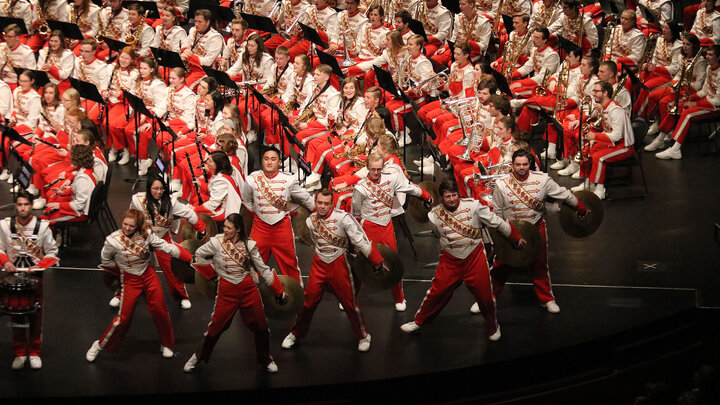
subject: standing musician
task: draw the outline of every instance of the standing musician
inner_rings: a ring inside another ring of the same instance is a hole
[[[107,0],[107,6],[100,11],[99,33],[107,37],[120,41],[124,41],[126,32],[123,29],[128,18],[128,9],[122,7],[123,0]],[[110,50],[106,44],[102,42],[98,51],[98,59],[105,60],[109,57]]]
[[[35,56],[31,48],[21,43],[20,40],[21,31],[19,26],[15,24],[10,24],[3,30],[5,43],[0,43],[0,79],[10,86],[11,91],[17,87],[17,75],[14,68],[30,69],[34,70],[36,66]]]
[[[315,201],[317,212],[311,214],[306,220],[315,246],[303,307],[298,315],[292,330],[282,342],[282,348],[287,349],[294,347],[298,340],[306,336],[314,313],[325,291],[329,288],[338,299],[350,322],[353,332],[358,340],[358,351],[365,352],[370,348],[371,336],[367,331],[364,318],[357,302],[355,281],[346,258],[346,254],[350,245],[370,260],[376,271],[383,271],[383,257],[368,238],[357,220],[347,213],[333,207],[333,192],[323,188],[316,196]]]
[[[70,84],[67,79],[73,72],[75,56],[72,51],[66,49],[66,43],[64,33],[59,30],[54,30],[51,34],[48,40],[48,47],[41,49],[39,53],[37,65],[38,69],[47,72],[50,81],[58,85],[61,93],[70,88]]]
[[[461,12],[454,17],[454,28],[450,37],[450,41],[456,44],[461,43],[467,43],[470,45],[473,59],[480,56],[487,50],[492,30],[492,25],[489,19],[475,10],[475,0],[460,0],[459,5]],[[450,53],[449,44],[445,44],[442,48],[438,49],[436,54],[431,58],[436,62],[442,65],[449,65],[451,60]]]
[[[145,22],[145,10],[138,4],[132,4],[128,6],[128,20],[123,24],[122,31],[126,35],[123,42],[130,43],[135,49],[139,57],[150,56],[150,47],[155,41],[155,30]]]
[[[434,55],[445,43],[450,37],[452,29],[453,19],[453,14],[441,4],[439,0],[418,0],[414,5],[414,9],[412,12],[414,18],[422,23],[427,36],[427,41],[425,44],[425,51],[427,55]]]
[[[558,0],[540,0],[533,4],[531,17],[529,23],[529,28],[533,29],[540,27],[549,27],[559,20],[563,14],[562,2]],[[513,22],[513,28],[517,30],[517,25]]]
[[[118,157],[118,152],[122,155],[117,163],[123,165],[129,162],[130,156],[124,132],[124,128],[128,123],[128,118],[124,101],[123,90],[130,91],[133,87],[139,74],[138,69],[136,69],[136,55],[134,49],[128,46],[122,49],[115,63],[108,66],[108,70],[107,79],[102,87],[101,92],[104,98],[108,103],[108,115],[110,130],[107,136],[107,145],[110,149],[108,156],[108,162],[114,162]]]
[[[109,71],[106,63],[96,58],[97,42],[91,38],[86,38],[81,41],[79,48],[79,53],[80,57],[75,59],[75,63],[72,76],[77,79],[94,84],[101,92],[103,84],[107,82]],[[100,105],[93,101],[89,100],[85,100],[83,104],[88,115],[95,123],[99,125]]]
[[[354,188],[352,202],[352,213],[360,222],[363,229],[373,243],[381,243],[397,251],[397,244],[391,216],[393,201],[397,193],[405,193],[421,199],[428,205],[432,204],[432,198],[428,192],[420,188],[403,176],[400,176],[393,172],[383,172],[384,160],[378,153],[371,153],[366,160],[368,173],[367,177],[359,182]],[[396,311],[401,312],[406,310],[406,303],[402,288],[402,280],[392,290]]]
[[[349,56],[354,56],[351,51],[355,46],[360,31],[368,21],[367,15],[358,9],[359,4],[359,0],[346,0],[346,6],[345,10],[338,13],[337,22],[337,26],[330,33],[330,43],[327,52],[331,54],[340,49],[346,49],[343,47],[347,46],[347,51]]]
[[[534,48],[532,55],[525,64],[515,70],[509,79],[516,80],[528,75],[530,72],[534,72],[534,76],[514,82],[510,85],[510,89],[516,97],[529,98],[536,86],[547,86],[546,80],[556,72],[561,62],[558,54],[548,43],[550,33],[547,28],[536,28],[533,32],[533,36],[532,40]],[[523,101],[516,100],[520,102],[512,106],[515,107]]]
[[[720,13],[715,9],[716,1],[712,0],[703,0],[699,9],[690,33],[696,35],[700,40],[702,46],[709,46],[715,44],[720,44]]]
[[[290,36],[291,40],[286,40],[282,35],[276,34],[266,41],[266,47],[272,51],[281,45],[289,48],[301,41],[302,30],[299,24],[295,24],[301,13],[311,6],[306,0],[281,0],[279,12],[271,17],[276,26],[280,30]],[[293,31],[287,32],[291,29]]]
[[[153,43],[150,46],[162,49],[169,50],[180,53],[183,42],[185,42],[187,37],[187,33],[183,28],[178,25],[181,18],[181,15],[176,12],[174,8],[162,8],[160,12],[161,24],[155,27],[155,34]]]
[[[634,135],[629,116],[625,110],[616,102],[612,98],[614,87],[606,82],[600,81],[594,85],[593,96],[596,106],[602,106],[601,116],[597,116],[599,128],[595,127],[582,134],[583,138],[587,145],[581,153],[585,159],[581,167],[581,177],[586,177],[585,183],[573,188],[572,191],[588,189],[594,192],[600,199],[604,199],[606,195],[604,183],[606,163],[628,159],[633,154]]]
[[[115,351],[128,331],[137,302],[142,295],[157,327],[161,343],[160,351],[164,358],[173,358],[174,341],[172,329],[160,282],[156,272],[150,264],[152,251],[159,251],[188,263],[192,260],[191,254],[185,249],[177,245],[169,243],[154,234],[149,224],[145,222],[143,211],[130,209],[123,216],[121,228],[106,237],[104,246],[101,253],[101,267],[107,271],[118,274],[120,278],[122,294],[118,313],[99,340],[95,340],[86,354],[86,361],[93,363],[101,350]]]
[[[646,46],[646,37],[637,27],[637,20],[636,13],[631,10],[627,9],[621,13],[620,22],[612,31],[610,39],[606,43],[606,47],[603,51],[604,59],[613,61],[619,64],[624,63],[629,66],[637,68]]]
[[[223,70],[225,70],[234,65],[239,59],[241,54],[246,47],[246,41],[253,33],[248,31],[248,26],[247,22],[239,18],[231,20],[231,36],[228,38],[221,55],[218,59],[218,67]]]
[[[287,301],[282,285],[275,272],[266,265],[259,253],[256,242],[245,235],[245,225],[241,216],[236,212],[224,219],[223,234],[213,237],[196,251],[196,266],[203,275],[218,277],[218,289],[211,320],[203,336],[201,344],[184,366],[184,372],[193,372],[199,360],[207,363],[220,336],[230,325],[236,312],[240,312],[244,324],[254,333],[257,362],[263,366],[271,373],[277,372],[278,368],[270,354],[269,330],[261,297],[255,279],[261,277],[263,281],[274,293],[278,302]]]
[[[23,368],[29,356],[29,361],[31,369],[40,369],[42,365],[41,355],[42,335],[42,310],[43,306],[42,287],[42,272],[34,273],[34,270],[44,270],[58,263],[58,250],[47,221],[42,220],[32,214],[33,196],[25,190],[21,190],[15,196],[14,203],[16,216],[8,217],[0,221],[0,265],[4,273],[12,273],[25,269],[32,274],[38,282],[37,289],[37,295],[39,306],[37,312],[27,315],[28,328],[13,326],[12,330],[13,338],[13,352],[15,356],[11,366],[12,370],[19,370]],[[13,319],[12,325],[21,323],[22,319]]]
[[[197,81],[203,77],[205,73],[202,69],[203,66],[212,67],[215,63],[222,50],[224,43],[223,37],[217,31],[211,27],[212,19],[212,13],[206,9],[200,9],[195,11],[194,17],[195,21],[194,27],[191,28],[188,35],[183,43],[181,50],[181,58],[188,63],[190,72],[187,77],[186,82],[187,86],[193,89]]]
[[[78,25],[85,39],[94,38],[98,37],[99,23],[99,17],[100,7],[88,0],[73,0],[69,6],[69,22]],[[80,56],[79,47],[81,43],[81,40],[71,40],[68,46],[69,49],[73,50],[76,56]]]
[[[589,50],[598,46],[598,31],[591,18],[581,13],[581,5],[579,0],[562,0],[562,5],[563,15],[548,28],[551,34],[556,35],[558,34],[579,46],[583,49],[583,55],[590,51]]]
[[[672,138],[676,143],[664,151],[655,154],[656,158],[663,159],[682,159],[681,148],[693,120],[700,120],[710,114],[714,114],[720,106],[720,69],[720,46],[714,44],[706,51],[707,69],[706,78],[703,87],[696,93],[690,96],[688,102],[681,102],[677,109],[682,112],[676,122],[674,115],[667,114],[661,123],[658,138],[672,132]]]
[[[498,341],[502,335],[497,320],[496,307],[488,263],[483,242],[483,228],[487,226],[498,229],[502,234],[510,238],[515,245],[522,247],[526,242],[509,221],[491,212],[489,208],[478,201],[468,198],[459,198],[457,185],[452,179],[444,179],[439,188],[442,203],[431,210],[428,215],[436,233],[440,236],[441,251],[437,268],[430,287],[413,321],[403,324],[400,329],[407,333],[417,332],[421,327],[435,319],[450,300],[456,288],[464,283],[476,299],[488,325],[489,341]]]
[[[148,179],[146,192],[141,192],[133,195],[131,199],[130,208],[144,212],[145,223],[150,225],[154,235],[172,245],[171,232],[177,220],[186,219],[195,229],[198,233],[198,239],[202,240],[205,236],[206,228],[205,223],[199,219],[192,206],[179,202],[176,198],[171,196],[162,177],[155,173]],[[181,307],[186,310],[191,309],[191,303],[184,283],[175,276],[171,268],[171,260],[169,255],[160,251],[155,251],[156,257],[166,279],[170,290],[173,297],[180,302]],[[117,300],[117,306],[111,303],[111,307],[118,307],[121,296],[115,296],[112,301]]]
[[[548,197],[553,198],[557,201],[562,201],[572,207],[576,207],[579,216],[584,216],[587,212],[585,205],[566,189],[558,185],[548,174],[538,171],[530,171],[530,163],[533,158],[532,154],[526,150],[517,150],[512,157],[512,173],[504,178],[497,181],[492,194],[493,210],[499,217],[508,220],[523,220],[535,225],[538,229],[542,238],[540,252],[531,265],[533,281],[536,293],[541,304],[551,313],[558,313],[560,309],[555,300],[550,283],[547,250],[547,233],[544,218],[544,204]],[[511,272],[512,268],[495,259],[492,275],[492,285],[495,296],[499,296]]]
[[[254,172],[247,176],[241,195],[243,204],[247,210],[254,214],[254,221],[250,237],[258,243],[258,249],[265,262],[273,255],[281,273],[293,278],[303,285],[297,258],[295,251],[294,237],[289,214],[294,208],[293,203],[303,204],[310,212],[314,210],[315,206],[312,196],[304,189],[298,185],[296,177],[290,174],[279,171],[280,159],[280,153],[275,147],[268,147],[262,155],[262,169]]]

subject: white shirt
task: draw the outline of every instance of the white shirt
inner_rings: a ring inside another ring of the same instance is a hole
[[[260,170],[246,177],[246,181],[242,190],[242,202],[247,209],[255,214],[257,218],[268,224],[273,225],[282,220],[295,208],[295,204],[300,204],[313,211],[315,207],[314,199],[305,189],[299,186],[296,176],[288,173],[278,172],[272,177],[268,177]],[[261,189],[260,184],[268,184],[272,192],[264,187]],[[277,206],[273,204],[275,196],[279,198],[276,202]]]

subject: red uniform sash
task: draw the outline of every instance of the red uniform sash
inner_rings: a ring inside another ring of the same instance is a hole
[[[239,249],[232,241],[228,240],[222,240],[220,244],[225,254],[232,259],[235,263],[244,268],[248,253],[245,248]]]
[[[255,180],[257,184],[258,191],[262,194],[264,198],[268,201],[276,208],[282,211],[290,211],[290,202],[283,199],[274,192],[271,187],[268,181],[265,177],[261,172],[260,174],[254,176]]]
[[[379,185],[372,181],[373,180],[368,179],[363,185],[372,195],[374,197],[380,201],[389,208],[393,208],[393,197],[383,190]]]
[[[121,245],[125,249],[139,257],[143,256],[149,253],[149,251],[147,247],[143,245],[137,243],[132,239],[126,236],[122,233],[119,233],[115,238]]]
[[[341,248],[347,249],[349,245],[349,238],[345,237],[338,236],[328,229],[324,221],[316,215],[314,215],[311,220],[317,234],[332,245]]]
[[[475,228],[461,222],[441,205],[440,205],[435,210],[436,216],[446,225],[458,234],[470,239],[481,239],[481,228]]]
[[[534,197],[525,190],[520,183],[516,180],[514,176],[510,175],[504,181],[507,185],[510,191],[524,204],[530,208],[537,211],[544,211],[544,202]]]

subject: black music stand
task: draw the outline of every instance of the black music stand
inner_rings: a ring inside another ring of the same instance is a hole
[[[324,49],[328,48],[328,44],[325,43],[319,35],[319,33],[315,29],[300,22],[299,24],[302,30],[304,38],[311,42],[312,46],[310,52],[311,64],[312,66],[313,50],[317,52],[317,46],[318,46]]]
[[[33,73],[34,79],[34,86],[37,88],[42,88],[46,84],[50,82],[50,78],[48,77],[47,72],[40,70],[29,69],[14,67],[13,69],[18,77],[19,77],[23,72],[27,70]]]
[[[167,81],[168,69],[173,69],[177,67],[182,68],[187,71],[187,69],[179,53],[169,50],[162,49],[160,48],[150,47],[153,57],[156,59],[158,66],[161,66],[165,68],[164,75],[164,79]]]
[[[241,18],[248,23],[248,28],[262,32],[265,32],[273,34],[279,34],[274,24],[271,19],[267,17],[244,13],[240,13]]]
[[[235,90],[237,95],[235,100],[239,102],[239,88],[236,82],[230,78],[226,72],[210,68],[211,67],[201,66],[207,75],[213,78],[217,81],[218,85],[226,88]]]
[[[47,20],[47,23],[51,30],[52,31],[58,30],[62,31],[66,38],[80,41],[84,39],[82,32],[77,24],[60,21],[52,20]]]
[[[20,164],[13,174],[13,184],[12,191],[18,183],[18,175],[24,162],[21,157],[16,151],[12,143],[17,142],[32,147],[32,143],[21,136],[14,128],[3,125],[0,125],[0,129],[2,130],[2,135],[0,141],[0,157],[8,156],[7,160],[4,163],[10,172],[9,166],[10,156],[14,157]],[[9,148],[8,151],[3,150],[7,139]],[[1,208],[6,208],[14,205],[11,202],[10,204],[0,207]],[[15,201],[15,190],[12,193],[12,201]]]
[[[536,102],[534,103],[539,109],[538,113],[541,117],[546,123],[544,136],[544,140],[546,141],[545,149],[547,152],[549,145],[549,131],[548,126],[551,125],[554,127],[558,134],[558,148],[562,151],[562,145],[561,143],[563,139],[564,130],[561,124],[552,116],[545,111],[539,103]],[[548,154],[546,151],[544,162],[544,168],[547,173],[548,167]]]
[[[0,32],[4,31],[4,30],[8,25],[15,24],[20,28],[20,34],[25,35],[29,34],[26,27],[24,20],[20,18],[0,17]]]
[[[99,38],[101,42],[105,42],[109,49],[108,60],[110,63],[113,59],[112,52],[116,52],[118,54],[126,47],[130,45],[128,43],[104,36],[100,36]]]
[[[623,62],[621,62],[622,70],[627,74],[633,85],[641,87],[644,90],[649,91],[649,89],[637,76],[628,65]]]
[[[107,101],[103,98],[95,84],[70,77],[69,80],[72,87],[77,90],[81,98],[93,101],[104,107],[106,111],[109,111],[109,107]],[[109,114],[105,114],[106,136],[109,136]],[[85,110],[89,111],[86,103]]]
[[[135,178],[126,178],[125,181],[133,184],[132,190],[134,190],[140,180],[139,171],[139,139],[140,135],[139,131],[140,123],[140,113],[152,120],[156,118],[154,114],[148,110],[141,98],[134,95],[127,90],[123,90],[123,96],[133,110],[135,129],[136,157],[136,173],[139,176]]]
[[[338,63],[336,58],[329,54],[320,50],[316,50],[317,55],[321,64],[325,64],[330,65],[332,69],[334,74],[343,79],[347,76],[342,72],[342,70]]]
[[[213,10],[210,11],[215,11],[213,14],[214,20],[219,21],[230,22],[237,17],[234,12],[231,8],[222,6],[218,6]]]
[[[497,84],[499,90],[506,94],[510,99],[514,98],[506,78],[501,73],[491,67],[491,73]]]
[[[158,125],[158,129],[160,133],[165,132],[170,135],[171,139],[163,144],[164,147],[168,144],[172,144],[171,151],[171,156],[164,156],[169,162],[169,167],[168,178],[166,182],[169,186],[172,174],[176,165],[175,148],[175,142],[177,139],[177,135],[172,128],[164,124],[161,119],[156,120]],[[160,153],[163,153],[163,148],[160,148]],[[171,194],[174,190],[170,190]],[[156,166],[160,167],[158,166],[156,161]],[[157,158],[160,159],[160,157]]]
[[[122,7],[126,8],[132,4],[137,4],[143,7],[144,10],[148,12],[147,18],[157,19],[160,18],[159,9],[158,11],[157,3],[153,1],[122,1]]]
[[[442,3],[443,6],[448,9],[451,13],[456,14],[460,14],[461,12],[460,8],[459,7],[459,0],[443,0]]]
[[[500,14],[507,33],[508,35],[512,32],[514,31],[513,17],[509,15],[504,14]]]
[[[422,36],[425,42],[427,42],[428,41],[426,32],[423,25],[420,21],[413,19],[411,19],[408,24],[408,28],[413,32],[418,35]]]

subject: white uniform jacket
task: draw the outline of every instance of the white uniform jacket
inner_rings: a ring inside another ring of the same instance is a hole
[[[493,210],[499,217],[508,220],[524,220],[534,224],[543,219],[545,207],[544,203],[547,198],[551,197],[558,201],[563,201],[573,207],[577,207],[577,198],[567,189],[558,185],[548,174],[537,171],[530,171],[525,181],[518,180],[511,174],[497,180],[492,194]],[[523,195],[528,195],[533,198],[521,199]],[[532,207],[525,203],[529,203]]]
[[[352,214],[362,222],[369,221],[381,226],[387,226],[391,219],[391,214],[394,199],[397,193],[405,193],[420,198],[422,195],[422,191],[416,184],[409,182],[405,176],[401,176],[393,171],[383,171],[378,182],[374,182],[368,177],[359,181],[353,190],[352,205]]]
[[[125,236],[122,230],[117,230],[106,237],[104,245],[101,253],[101,262],[100,267],[112,269],[117,267],[122,273],[126,272],[136,276],[142,276],[147,269],[151,259],[152,253],[151,249],[158,250],[178,259],[180,255],[180,250],[178,246],[167,242],[149,231],[145,238],[144,238],[137,232],[130,237]]]
[[[278,172],[272,177],[268,177],[260,170],[246,177],[246,181],[242,190],[242,202],[247,209],[255,214],[257,218],[272,226],[284,218],[299,204],[305,206],[309,211],[313,211],[315,207],[314,199],[307,191],[298,184],[296,176],[288,173]]]
[[[311,232],[311,237],[315,243],[315,247],[314,251],[316,256],[326,263],[330,263],[346,253],[350,244],[351,244],[361,253],[367,257],[369,256],[372,248],[371,243],[357,220],[351,215],[344,211],[332,208],[329,214],[324,218],[319,217],[318,213],[312,213],[306,220],[307,225]]]

